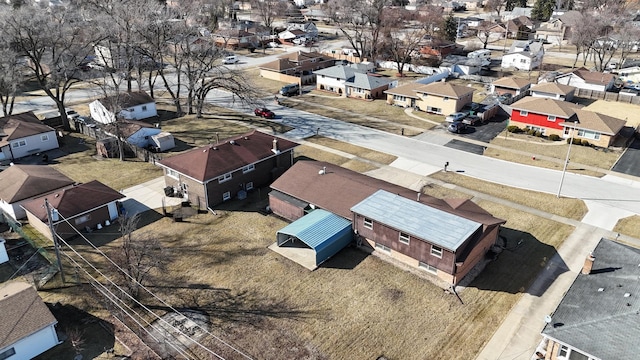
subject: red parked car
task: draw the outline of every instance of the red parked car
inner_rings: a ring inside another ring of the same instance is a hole
[[[254,110],[254,114],[257,116],[263,117],[267,119],[271,119],[275,118],[275,114],[270,110],[266,108],[257,108]]]

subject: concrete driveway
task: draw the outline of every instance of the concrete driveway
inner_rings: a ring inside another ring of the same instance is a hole
[[[173,206],[181,204],[182,198],[174,198],[165,196],[164,191],[165,184],[163,176],[123,190],[120,192],[126,196],[122,201],[128,216],[130,216],[150,210],[160,209],[160,212],[163,206]]]

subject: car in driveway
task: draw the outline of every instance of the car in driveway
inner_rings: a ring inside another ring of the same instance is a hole
[[[456,112],[446,116],[445,121],[448,122],[454,122],[461,121],[466,117],[468,116],[468,113],[466,112]]]
[[[475,115],[470,115],[466,117],[461,121],[464,123],[464,124],[474,126],[478,126],[482,124],[483,122],[481,118]]]
[[[267,119],[271,119],[275,118],[275,113],[270,110],[266,108],[257,108],[254,110],[254,114],[257,116],[259,116]]]
[[[459,134],[464,132],[467,128],[467,124],[461,121],[455,121],[448,125],[447,130],[450,132]]]
[[[509,102],[513,97],[513,95],[509,93],[505,93],[500,95],[497,97],[498,102],[502,103]]]

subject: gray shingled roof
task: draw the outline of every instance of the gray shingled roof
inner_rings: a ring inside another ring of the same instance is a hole
[[[361,73],[355,73],[353,79],[345,82],[345,85],[349,86],[363,89],[370,90],[376,89],[381,87],[387,85],[393,81],[388,78],[376,76],[371,76],[367,74]]]
[[[482,227],[480,223],[449,213],[383,190],[379,190],[351,208],[353,212],[421,239],[455,252],[472,234]]]
[[[604,359],[628,360],[637,359],[640,352],[640,284],[640,250],[603,238],[593,252],[595,259],[591,274],[578,276],[552,315],[552,320],[541,332],[546,336],[577,349],[589,356]]]
[[[341,65],[334,66],[314,71],[314,74],[318,75],[322,75],[333,78],[345,80],[351,79],[357,71],[357,70],[349,66]]]

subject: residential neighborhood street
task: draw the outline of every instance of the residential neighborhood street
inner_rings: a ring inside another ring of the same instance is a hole
[[[502,325],[480,354],[477,359],[529,359],[537,344],[545,315],[553,310],[579,271],[584,258],[602,236],[611,236],[610,231],[620,218],[640,213],[640,183],[637,179],[612,175],[597,178],[567,172],[562,182],[562,171],[553,170],[508,162],[456,149],[445,145],[442,137],[429,131],[414,138],[393,134],[282,106],[268,105],[279,116],[272,120],[294,128],[282,136],[294,140],[299,140],[317,134],[399,157],[387,169],[397,168],[402,172],[414,173],[417,179],[442,170],[445,163],[449,163],[448,171],[452,171],[475,178],[508,186],[553,194],[557,194],[562,183],[561,196],[583,199],[590,210],[574,232],[542,270],[537,280],[529,290],[539,287],[543,289],[538,295],[528,291],[508,315]],[[253,107],[243,105],[226,92],[213,90],[208,97],[211,104],[236,110],[248,114],[253,114]],[[52,103],[48,97],[36,97],[16,104],[16,112],[38,109],[51,109]],[[100,91],[89,89],[68,91],[69,103],[81,102],[93,97],[101,96]]]

